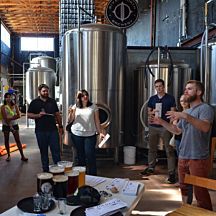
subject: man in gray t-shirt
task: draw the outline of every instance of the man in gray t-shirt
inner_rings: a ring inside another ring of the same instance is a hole
[[[154,118],[154,123],[161,125],[171,132],[177,134],[182,134],[182,140],[181,138],[178,166],[179,180],[182,197],[182,200],[185,204],[187,201],[188,188],[184,181],[185,175],[189,174],[201,177],[208,177],[209,155],[209,148],[211,129],[214,117],[214,113],[212,108],[207,104],[203,103],[202,97],[204,93],[204,87],[202,83],[195,80],[191,80],[187,82],[184,93],[189,103],[191,108],[184,112],[168,111],[166,115],[173,120],[179,120],[179,123],[177,125],[173,125],[157,117]],[[205,188],[195,186],[194,191],[197,202],[198,207],[204,208],[212,211],[212,206],[210,197],[207,189]]]

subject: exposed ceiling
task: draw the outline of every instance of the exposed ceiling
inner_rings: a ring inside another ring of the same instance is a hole
[[[59,34],[59,4],[60,0],[0,0],[0,17],[3,22],[10,31],[17,34]],[[108,0],[95,0],[95,15],[104,18],[104,11]]]

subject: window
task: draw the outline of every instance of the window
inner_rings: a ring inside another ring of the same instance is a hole
[[[4,26],[4,25],[1,24],[1,41],[4,43],[10,48],[10,34]]]
[[[54,38],[48,38],[30,37],[21,37],[21,51],[54,51]]]

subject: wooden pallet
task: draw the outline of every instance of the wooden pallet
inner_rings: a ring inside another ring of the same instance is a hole
[[[10,144],[10,152],[14,152],[14,151],[18,150],[18,148],[16,144],[15,143],[11,143],[13,144]],[[6,155],[7,153],[6,148],[5,150],[5,146],[0,146],[0,156]],[[26,144],[22,144],[22,148],[26,148]]]

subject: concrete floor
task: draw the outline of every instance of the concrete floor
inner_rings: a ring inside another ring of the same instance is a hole
[[[125,164],[116,165],[113,161],[97,160],[98,168],[98,175],[112,178],[117,177],[128,178],[139,181],[145,184],[145,191],[139,203],[132,213],[132,215],[151,215],[160,216],[164,215],[168,212],[180,207],[181,203],[180,199],[181,199],[178,185],[173,185],[165,184],[164,181],[166,177],[166,167],[164,161],[160,162],[156,169],[156,174],[148,177],[143,177],[139,174],[145,167],[142,160],[135,165],[123,165]],[[22,142],[23,143],[27,144],[27,148],[23,150],[25,154],[30,160],[26,163],[21,161],[19,152],[18,151],[11,153],[11,162],[5,162],[6,156],[0,157],[0,169],[1,173],[0,178],[0,213],[2,213],[6,210],[14,206],[21,199],[30,196],[36,192],[36,174],[41,172],[40,156],[33,128],[25,128],[25,120],[23,116],[20,125],[20,134]],[[62,159],[69,160],[71,155],[67,148],[64,148]],[[210,191],[215,211],[216,209],[216,191]],[[0,139],[0,145],[3,145],[3,137],[1,132]],[[14,143],[13,137],[11,136],[10,143]]]

